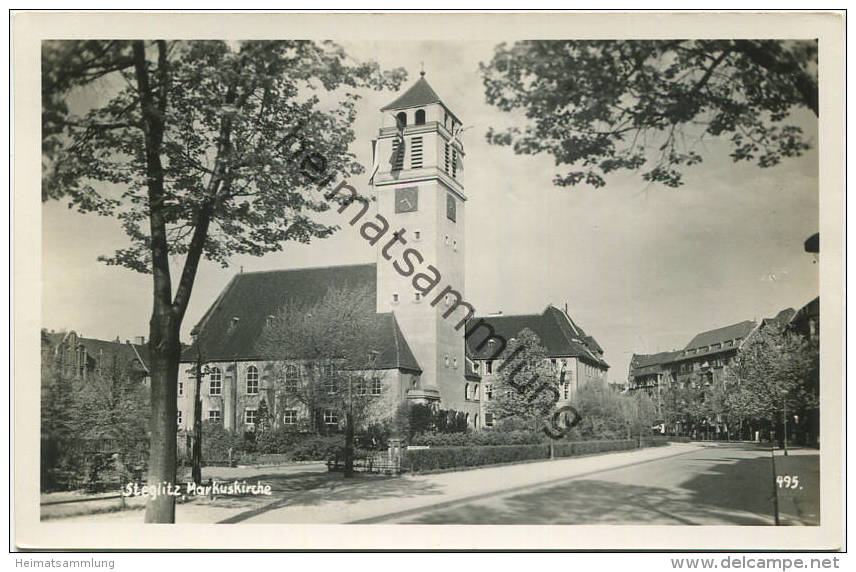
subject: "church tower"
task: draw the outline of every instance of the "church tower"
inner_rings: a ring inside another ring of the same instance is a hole
[[[428,83],[423,71],[420,78],[397,99],[381,109],[382,120],[377,139],[373,141],[374,158],[372,183],[376,194],[378,213],[389,221],[390,232],[399,231],[404,241],[387,250],[379,249],[377,264],[377,311],[394,313],[423,371],[418,383],[408,391],[408,399],[418,402],[441,402],[443,409],[465,410],[465,378],[464,327],[455,329],[468,310],[455,304],[464,299],[465,208],[466,200],[463,184],[463,147],[460,141],[461,121],[441,100]],[[430,291],[423,291],[438,276],[437,284]]]

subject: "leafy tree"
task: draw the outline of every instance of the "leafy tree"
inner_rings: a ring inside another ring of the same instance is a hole
[[[559,380],[550,365],[546,351],[537,335],[527,327],[519,333],[517,337],[511,340],[500,359],[502,360],[494,387],[494,398],[489,405],[489,410],[498,421],[513,417],[523,420],[536,431],[547,424],[560,395]]]
[[[782,419],[785,412],[804,412],[818,408],[818,398],[813,377],[816,373],[819,356],[817,349],[805,338],[771,323],[760,330],[740,348],[732,372],[739,386],[733,394],[728,397],[728,404],[732,409],[748,419],[765,419],[775,423]]]
[[[375,296],[369,288],[352,288],[345,285],[330,288],[319,301],[309,304],[286,304],[268,323],[257,345],[260,354],[276,363],[277,372],[275,384],[276,408],[290,408],[294,405],[316,421],[315,430],[327,428],[323,418],[319,419],[325,410],[335,410],[344,422],[346,434],[345,476],[350,476],[352,469],[355,429],[388,419],[396,412],[396,395],[383,385],[383,372],[377,369],[376,359],[383,348],[381,337],[384,317],[376,313]],[[293,377],[299,371],[299,381]],[[382,391],[378,395],[377,383]]]
[[[566,40],[558,41],[526,41],[498,45],[490,63],[480,65],[488,102],[501,110],[525,115],[525,126],[487,132],[488,142],[512,146],[516,154],[550,153],[558,165],[570,168],[554,178],[555,185],[568,186],[583,183],[597,187],[606,185],[605,176],[618,170],[642,171],[642,179],[675,188],[682,184],[682,169],[704,160],[699,150],[705,137],[729,137],[734,161],[755,161],[761,168],[776,165],[785,157],[798,156],[810,147],[800,127],[786,122],[794,109],[804,108],[818,114],[817,41],[739,40]]]
[[[352,139],[357,87],[398,88],[404,71],[381,72],[376,64],[348,64],[344,50],[331,42],[295,41],[141,41],[45,41],[42,51],[43,199],[68,199],[70,207],[119,219],[131,244],[100,260],[152,276],[153,295],[150,325],[152,430],[149,482],[175,481],[177,369],[181,351],[179,333],[202,257],[226,265],[230,254],[260,255],[281,249],[281,242],[327,237],[336,228],[315,222],[312,215],[330,208],[318,191],[328,182],[364,171],[347,148]],[[174,498],[166,494],[148,500],[146,522],[174,522]],[[321,103],[324,92],[333,92],[340,100],[327,108]],[[172,281],[171,257],[184,265],[176,282]],[[75,99],[89,102],[82,110],[69,103]]]
[[[87,371],[84,379],[79,371],[63,370],[58,356],[51,355],[50,346],[43,347],[41,397],[42,489],[66,486],[73,482],[99,480],[99,472],[117,464],[117,470],[139,461],[141,452],[140,447],[148,438],[149,401],[147,388],[142,382],[132,363],[115,355],[105,357],[97,370]],[[86,449],[89,444],[110,445],[110,453],[93,453]]]

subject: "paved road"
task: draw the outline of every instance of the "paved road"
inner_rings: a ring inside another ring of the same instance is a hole
[[[753,444],[692,443],[590,456],[435,474],[392,477],[362,474],[351,480],[325,472],[323,467],[309,465],[296,469],[261,468],[250,478],[272,485],[272,496],[246,496],[199,499],[176,506],[177,523],[280,523],[557,524],[773,524],[771,453]],[[782,491],[779,500],[783,524],[818,524],[818,455],[816,451],[794,451],[790,457],[775,457],[779,474],[798,475],[802,489]],[[110,522],[141,522],[141,510],[67,518],[63,521]],[[223,480],[251,476],[236,470],[236,474],[219,475]]]
[[[435,510],[412,511],[373,522],[432,524],[554,524],[769,525],[774,523],[773,512],[772,466],[770,452],[752,444],[710,443],[684,454],[604,471],[555,484],[460,503]],[[797,489],[778,490],[781,524],[800,525],[819,525],[819,457],[816,451],[796,450],[786,458],[777,452],[775,462],[778,475],[798,475],[800,484]]]

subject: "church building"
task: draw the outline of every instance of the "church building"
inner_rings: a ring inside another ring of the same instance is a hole
[[[281,369],[263,359],[256,348],[267,321],[287,303],[310,304],[321,299],[330,286],[367,289],[375,295],[384,347],[379,348],[375,367],[381,373],[371,392],[390,392],[398,402],[428,403],[465,413],[472,428],[492,425],[484,406],[489,397],[481,378],[493,376],[488,346],[464,338],[475,322],[487,333],[511,337],[527,326],[542,337],[551,360],[573,370],[573,380],[604,379],[607,366],[599,345],[570,319],[568,313],[549,306],[542,315],[475,318],[475,309],[465,298],[465,233],[467,197],[464,186],[464,150],[461,140],[462,122],[429,85],[423,74],[399,97],[381,109],[382,121],[376,137],[372,142],[374,157],[370,181],[375,202],[343,204],[339,211],[351,225],[362,224],[360,234],[377,249],[376,263],[236,274],[197,325],[194,344],[184,352],[179,373],[179,427],[192,429],[196,359],[200,359],[209,370],[200,389],[203,420],[221,421],[227,429],[248,429],[255,425],[260,400],[264,400],[277,425],[298,424],[301,410],[277,405],[272,389]],[[286,383],[299,383],[302,365],[285,369]],[[324,423],[334,425],[339,422],[336,411],[323,412]]]

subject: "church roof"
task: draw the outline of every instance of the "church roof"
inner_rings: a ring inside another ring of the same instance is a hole
[[[374,297],[376,290],[376,264],[371,264],[338,266],[245,273],[236,275],[205,314],[196,328],[200,333],[202,356],[207,361],[218,361],[262,359],[256,347],[269,317],[275,315],[287,303],[302,305],[314,303],[321,300],[330,286],[345,288],[368,288]],[[393,314],[384,312],[380,321],[382,330],[379,334],[381,346],[377,362],[378,369],[403,369],[413,371],[422,371]],[[183,352],[182,361],[195,361],[197,354],[196,342]]]
[[[527,328],[534,332],[550,357],[576,357],[586,362],[606,368],[610,366],[602,359],[600,347],[592,336],[588,335],[565,313],[551,305],[540,314],[518,315],[491,315],[474,319],[482,320],[494,328],[495,334],[503,337],[507,342],[518,336],[521,331]],[[485,343],[481,349],[476,348],[484,339],[477,334],[467,338],[467,342],[475,359],[490,359],[496,351]]]
[[[391,103],[381,108],[381,111],[386,111],[392,109],[397,109],[427,105],[440,102],[440,98],[428,83],[423,75],[405,92]]]

